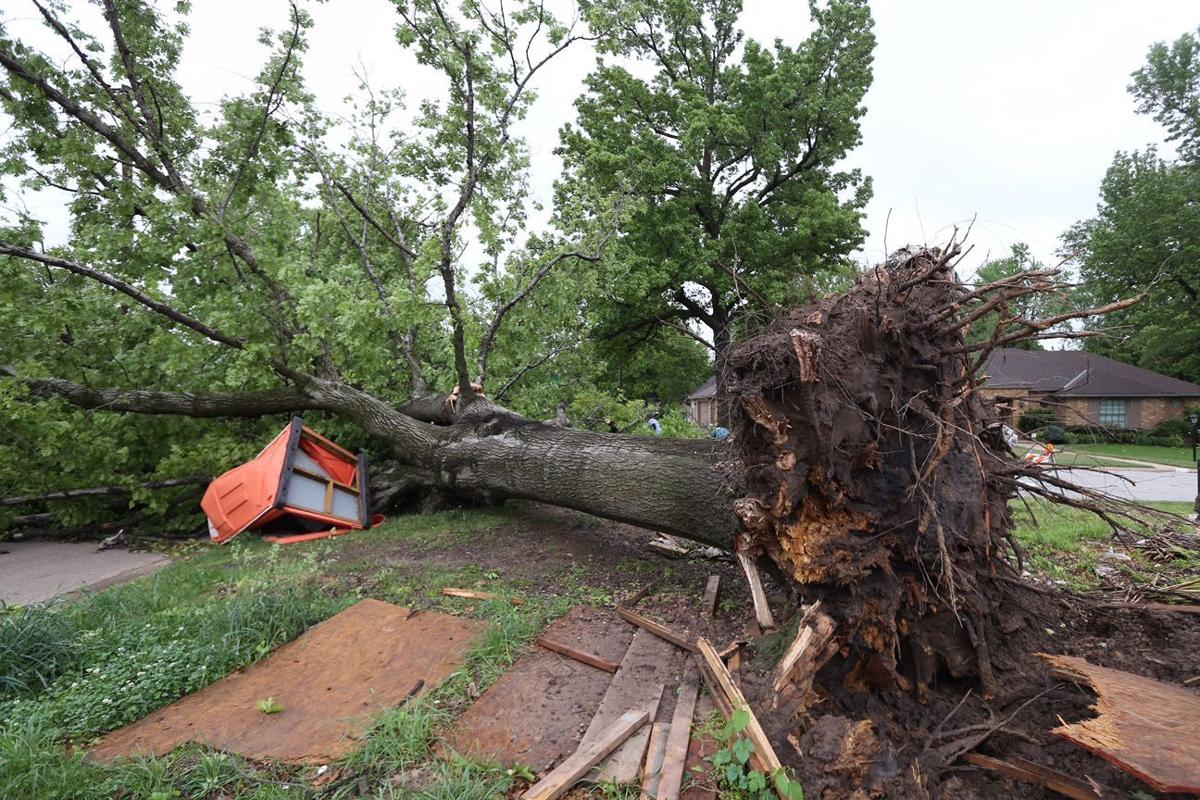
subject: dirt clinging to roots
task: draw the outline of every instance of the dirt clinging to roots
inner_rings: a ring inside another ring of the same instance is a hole
[[[1007,505],[1017,486],[1002,466],[1011,461],[990,418],[959,328],[947,332],[941,315],[963,294],[945,254],[925,250],[905,254],[866,274],[853,289],[790,314],[740,347],[731,359],[730,389],[735,437],[745,475],[746,494],[735,507],[746,528],[739,547],[766,554],[800,585],[807,601],[819,599],[839,624],[842,649],[862,682],[889,686],[914,684],[921,693],[938,671],[979,678],[985,695],[996,692],[993,665],[1001,632],[997,609],[1008,593],[1005,579],[1017,579],[1010,551],[1012,519]]]

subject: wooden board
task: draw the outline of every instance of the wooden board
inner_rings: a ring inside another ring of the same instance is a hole
[[[539,636],[535,641],[536,645],[568,657],[585,664],[595,667],[611,674],[616,672],[619,667],[619,662],[608,660],[544,636]]]
[[[698,670],[694,662],[689,662],[685,671],[672,717],[661,770],[661,778],[658,785],[657,800],[678,800],[682,787],[689,743],[691,739],[692,722],[699,688],[699,677]]]
[[[1200,697],[1184,689],[1130,673],[1098,666],[1078,657],[1042,655],[1055,668],[1054,675],[1090,684],[1099,695],[1095,708],[1099,716],[1082,722],[1060,726],[1051,732],[1082,746],[1142,780],[1159,792],[1200,794]]]
[[[443,748],[477,760],[498,762],[508,767],[526,765],[541,774],[576,750],[611,682],[613,675],[536,647],[524,655],[457,719],[445,735]],[[544,634],[556,641],[582,647],[607,660],[621,661],[635,631],[609,610],[578,606],[547,627]]]
[[[753,603],[757,622],[764,629],[771,629],[776,626],[761,581],[761,577],[757,566],[752,558],[746,554],[739,552],[736,557],[744,572],[751,589]]]
[[[638,614],[626,608],[618,606],[616,610],[621,618],[679,647],[696,653],[695,645],[688,636]]]
[[[717,684],[713,688],[715,694],[723,694],[734,711],[745,710],[749,715],[749,720],[744,733],[754,746],[756,755],[761,763],[765,774],[774,775],[783,768],[769,740],[744,696],[734,683],[728,671],[715,650],[705,637],[700,637],[697,642],[697,646],[709,670],[705,677],[711,675]]]
[[[490,592],[450,587],[446,587],[441,590],[441,595],[469,599],[474,599],[482,601],[507,601],[519,606],[524,604],[524,599],[519,597],[506,597]]]
[[[576,752],[536,784],[529,788],[523,796],[525,800],[554,800],[562,795],[576,783],[595,765],[636,732],[645,729],[649,716],[646,710],[631,709],[622,714],[589,742],[581,745]]]
[[[711,619],[715,616],[715,612],[718,598],[720,583],[720,575],[713,575],[708,578],[705,592],[702,603],[702,613],[706,618]]]
[[[641,775],[641,791],[640,800],[654,800],[659,797],[659,785],[661,778],[663,760],[666,752],[667,736],[670,727],[668,723],[662,722],[656,722],[652,725]]]
[[[708,736],[692,737],[689,743],[683,785],[680,800],[717,800],[716,791],[709,786],[707,773],[712,769],[711,764],[706,759],[711,758],[721,747],[714,738]],[[698,721],[707,720],[716,710],[712,697],[707,692],[701,691],[694,712],[694,719]]]
[[[410,695],[431,689],[463,665],[467,653],[485,623],[434,612],[414,612],[386,603],[367,598],[285,644],[264,659],[103,738],[90,754],[100,761],[139,754],[162,756],[184,742],[196,742],[254,759],[269,759],[305,763],[325,763],[351,752],[375,713],[404,702]],[[284,710],[274,714],[263,714],[256,703],[271,696]]]
[[[594,740],[622,713],[631,708],[657,708],[664,686],[674,686],[684,655],[671,644],[643,629],[637,629],[630,645],[593,719],[584,735],[581,746]],[[626,741],[594,771],[588,776],[588,780],[596,783],[608,781],[627,783],[637,783],[650,731],[648,726]],[[668,700],[673,703],[673,692],[668,694]]]

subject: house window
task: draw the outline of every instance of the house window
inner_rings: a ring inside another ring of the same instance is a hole
[[[1128,401],[1123,399],[1101,399],[1100,404],[1099,421],[1101,425],[1114,428],[1125,428],[1127,424],[1127,417]]]

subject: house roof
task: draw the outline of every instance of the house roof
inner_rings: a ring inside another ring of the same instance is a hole
[[[716,379],[715,376],[687,396],[686,400],[708,399],[715,398],[717,391]]]
[[[1200,397],[1200,386],[1089,352],[1078,350],[1034,351],[1006,348],[992,352],[985,369],[985,386],[990,389],[1021,388],[1036,392],[1054,393],[1061,396],[1100,397]]]

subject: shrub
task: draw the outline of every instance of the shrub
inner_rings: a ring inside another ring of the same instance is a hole
[[[1183,418],[1174,418],[1163,421],[1149,432],[1150,436],[1158,439],[1169,440],[1172,446],[1181,446],[1190,444],[1191,430],[1191,421]]]
[[[1018,418],[1017,428],[1024,433],[1029,433],[1057,424],[1058,419],[1056,414],[1052,409],[1039,407],[1027,410]]]
[[[1046,426],[1042,439],[1045,442],[1055,444],[1067,444],[1070,440],[1066,431],[1061,426],[1054,424]]]

